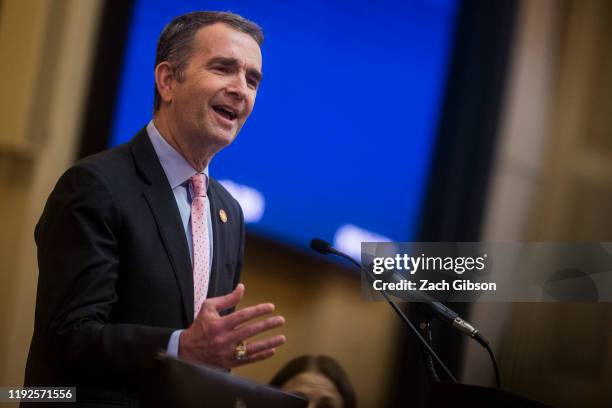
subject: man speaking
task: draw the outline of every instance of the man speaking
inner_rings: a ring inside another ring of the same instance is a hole
[[[239,283],[244,249],[244,222],[240,206],[220,184],[209,176],[208,166],[215,154],[232,142],[251,113],[262,76],[261,28],[236,14],[216,12],[195,12],[177,17],[165,27],[158,41],[155,70],[154,118],[129,143],[79,161],[62,176],[50,196],[35,231],[39,269],[35,324],[26,370],[25,386],[77,386],[77,400],[97,402],[139,401],[143,381],[157,351],[164,350],[173,355],[227,369],[271,357],[286,340],[282,334],[247,343],[248,338],[284,324],[281,315],[253,321],[274,311],[273,304],[261,304],[234,311],[246,288]]]

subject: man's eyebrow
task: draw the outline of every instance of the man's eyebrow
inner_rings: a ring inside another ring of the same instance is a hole
[[[228,67],[233,66],[238,66],[239,64],[238,60],[234,58],[217,56],[210,59],[206,64],[207,67],[209,67],[217,64]],[[247,74],[252,77],[259,82],[262,80],[263,74],[259,70],[255,69],[247,69]]]
[[[211,66],[217,64],[223,65],[226,66],[238,65],[238,60],[234,58],[217,56],[212,58],[207,62],[206,66]]]

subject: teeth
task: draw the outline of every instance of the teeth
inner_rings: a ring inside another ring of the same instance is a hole
[[[224,107],[220,106],[214,108],[225,113],[233,120],[234,119],[237,117],[237,114],[230,110]]]

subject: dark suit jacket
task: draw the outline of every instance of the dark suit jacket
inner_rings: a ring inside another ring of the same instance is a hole
[[[173,193],[144,128],[129,143],[79,161],[61,177],[50,196],[35,232],[38,254],[39,273],[34,331],[26,368],[25,386],[76,385],[79,399],[113,398],[116,392],[138,398],[143,380],[157,350],[165,350],[172,332],[188,326],[194,319],[192,267],[185,234]],[[238,204],[219,183],[211,178],[208,192],[210,203],[213,234],[213,260],[208,298],[228,293],[238,284],[244,249],[244,226],[242,212]],[[221,208],[227,213],[227,222],[221,222],[219,215]]]

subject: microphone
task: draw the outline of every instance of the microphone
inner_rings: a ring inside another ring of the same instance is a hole
[[[474,339],[482,346],[486,348],[489,344],[475,327],[460,317],[457,313],[440,302],[434,300],[428,295],[420,291],[415,291],[412,295],[415,301],[418,301],[417,308],[420,312],[431,318],[436,318],[449,324],[464,334]],[[362,268],[362,265],[348,255],[336,249],[328,242],[319,238],[313,238],[310,243],[311,249],[323,255],[333,254],[346,259],[360,269],[369,274],[368,270]],[[384,292],[382,293],[388,301],[390,301]]]
[[[357,266],[357,267],[361,269],[361,265],[355,260],[351,257],[344,253],[337,250],[328,242],[322,239],[318,238],[313,238],[310,243],[310,248],[319,253],[324,255],[333,254],[342,257],[346,259]]]
[[[337,252],[332,246],[330,243],[322,239],[318,238],[313,238],[310,242],[310,247],[315,251],[321,254],[326,255],[330,253],[332,253],[332,251]]]
[[[459,383],[453,375],[448,368],[442,361],[436,352],[432,348],[402,311],[387,295],[383,290],[382,294],[387,302],[404,322],[414,333],[422,344],[436,360],[454,383]],[[311,249],[323,255],[333,254],[346,259],[350,262],[357,266],[358,269],[362,269],[360,264],[351,257],[344,253],[335,249],[330,243],[318,238],[313,238],[310,243]]]

